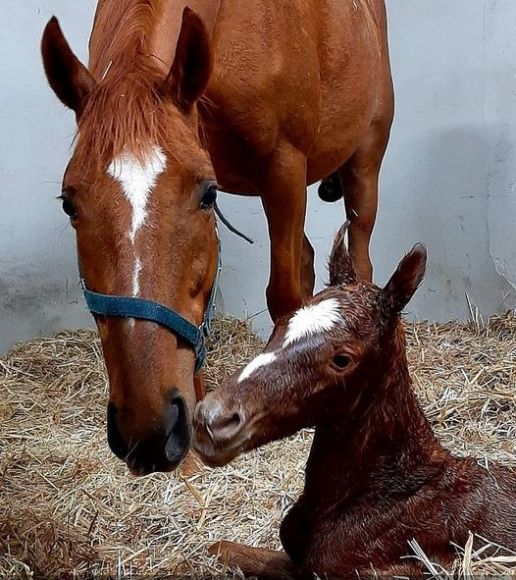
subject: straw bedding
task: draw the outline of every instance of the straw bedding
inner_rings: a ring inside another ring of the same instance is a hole
[[[75,332],[20,345],[0,361],[0,576],[72,578],[99,575],[118,576],[136,574],[150,577],[164,574],[200,577],[221,574],[221,568],[205,553],[208,545],[219,538],[278,548],[278,524],[301,490],[304,465],[312,437],[308,431],[245,456],[225,468],[212,471],[205,468],[193,476],[159,474],[140,479],[133,478],[107,448],[105,433],[106,381],[98,338],[94,332]],[[407,330],[412,374],[418,395],[444,444],[460,455],[473,454],[485,461],[497,460],[516,465],[516,316],[510,315],[491,319],[487,324],[409,324]],[[214,387],[227,374],[243,364],[262,347],[246,323],[227,319],[216,321],[207,375],[208,387]],[[500,550],[496,558],[485,559],[483,553],[473,552],[471,543],[458,549],[457,571],[461,574],[516,574],[516,555]],[[426,559],[416,542],[407,547],[407,554]]]

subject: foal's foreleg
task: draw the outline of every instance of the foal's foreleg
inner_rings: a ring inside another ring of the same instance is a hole
[[[304,226],[306,207],[306,156],[289,145],[284,145],[277,150],[269,164],[268,169],[260,187],[260,192],[268,223],[271,248],[270,278],[267,290],[267,302],[270,314],[274,321],[298,308],[306,297],[312,293],[307,291],[310,283],[302,285],[302,262],[304,243]],[[310,260],[308,247],[306,247],[307,261]]]
[[[429,574],[424,572],[422,565],[419,562],[409,563],[398,563],[388,567],[378,570],[371,567],[358,571],[348,577],[353,578],[359,578],[375,580],[379,578],[409,578],[412,580],[424,580],[429,578]]]
[[[209,554],[217,556],[220,561],[231,569],[239,568],[243,572],[245,576],[254,576],[265,579],[278,579],[291,580],[297,578],[295,566],[284,552],[250,547],[231,542],[222,541],[215,544],[209,548]]]

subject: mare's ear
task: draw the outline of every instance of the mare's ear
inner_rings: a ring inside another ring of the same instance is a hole
[[[418,242],[411,250],[400,262],[396,270],[383,290],[383,293],[391,311],[399,314],[408,303],[424,278],[427,260],[427,252],[425,246]]]
[[[53,16],[46,26],[42,38],[41,49],[46,76],[51,87],[62,103],[71,109],[79,116],[83,110],[89,95],[96,85],[95,80],[86,68],[73,53],[61,30],[58,20]]]
[[[165,91],[172,96],[176,103],[188,113],[195,103],[204,92],[208,84],[213,65],[213,59],[210,36],[202,19],[189,7],[185,7],[183,12],[181,29],[179,35],[173,64],[165,82]]]
[[[350,222],[346,221],[340,229],[335,237],[329,261],[329,286],[348,284],[353,284],[357,282],[357,276],[352,261],[351,257],[348,252],[346,247],[344,238]]]

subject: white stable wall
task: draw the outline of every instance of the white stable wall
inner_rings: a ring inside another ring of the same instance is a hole
[[[427,278],[411,306],[411,316],[439,321],[469,316],[465,293],[485,316],[516,306],[516,194],[514,190],[516,177],[516,2],[509,0],[388,0],[392,62],[397,100],[396,118],[382,176],[379,218],[372,245],[376,280],[384,283],[402,254],[418,239],[428,244],[430,264]],[[24,0],[20,2],[1,0],[0,37],[1,73],[0,102],[0,351],[7,349],[13,342],[56,331],[91,324],[80,295],[72,232],[56,200],[74,132],[74,116],[58,103],[45,82],[39,55],[39,41],[45,22],[56,13],[76,53],[85,61],[87,40],[95,6],[94,0]],[[255,328],[265,335],[271,327],[267,313],[257,314],[265,308],[264,291],[267,281],[269,249],[264,218],[259,200],[223,195],[221,205],[233,223],[257,240],[251,247],[222,229],[224,266],[221,293],[225,310],[238,316],[253,315]],[[325,263],[333,234],[344,219],[342,204],[326,205],[318,200],[315,189],[310,194],[307,231],[317,251],[318,286],[325,281]]]

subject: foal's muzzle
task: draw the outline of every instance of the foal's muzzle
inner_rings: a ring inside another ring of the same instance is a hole
[[[246,439],[246,424],[242,409],[238,404],[225,404],[216,397],[216,393],[209,393],[205,399],[197,404],[194,415],[193,424],[194,436],[193,445],[203,461],[210,466],[218,466],[226,464],[238,455],[243,449],[243,444]]]
[[[145,475],[155,472],[170,472],[178,466],[186,454],[190,446],[191,436],[188,412],[186,404],[178,391],[172,390],[161,419],[154,422],[148,433],[136,436],[127,434],[128,429],[124,421],[123,413],[111,403],[108,405],[107,426],[107,436],[109,445],[114,454],[126,463],[132,472],[137,475]]]

